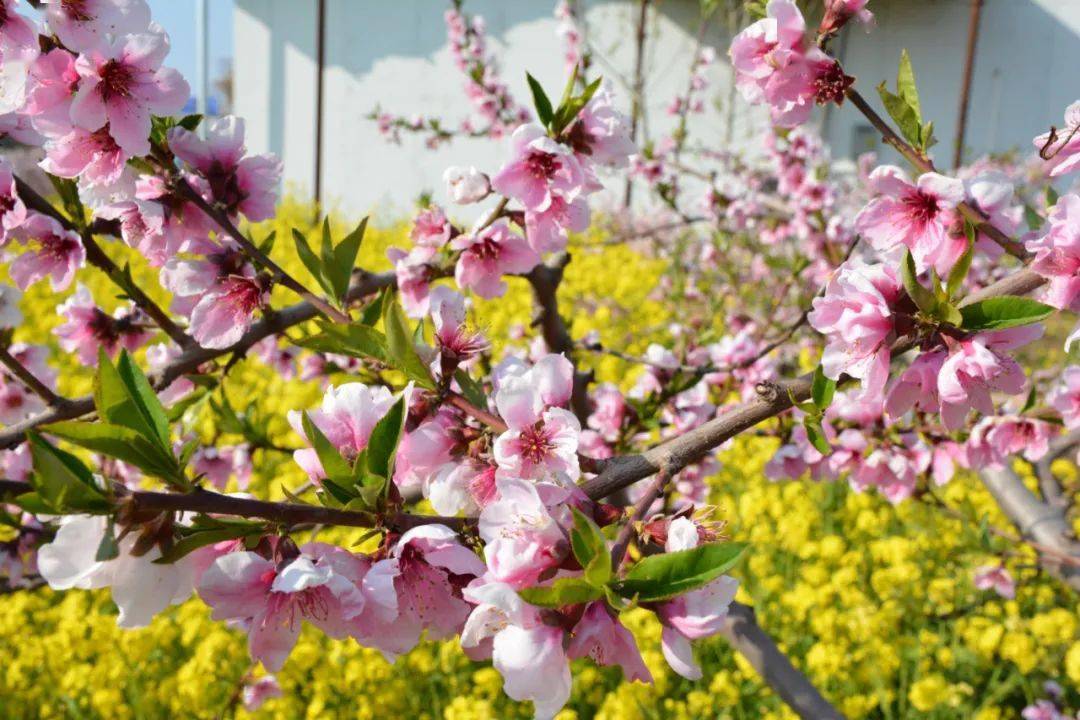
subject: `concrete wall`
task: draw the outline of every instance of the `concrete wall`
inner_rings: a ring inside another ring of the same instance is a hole
[[[365,115],[377,106],[407,117],[416,113],[441,116],[454,126],[471,112],[462,90],[463,79],[451,61],[441,13],[446,4],[432,0],[397,0],[391,3],[354,0],[327,0],[327,27],[323,163],[324,199],[354,214],[378,207],[380,218],[407,211],[420,191],[433,191],[437,200],[445,198],[440,175],[446,166],[469,163],[492,173],[506,157],[507,144],[458,139],[436,151],[427,150],[420,139],[405,135],[401,146],[386,142]],[[309,194],[313,186],[314,30],[315,0],[237,0],[235,24],[236,112],[248,121],[250,149],[280,153],[284,159],[286,180],[293,189]],[[530,0],[468,0],[466,10],[484,15],[503,76],[517,100],[532,107],[524,72],[530,72],[554,95],[565,83],[562,47],[552,15],[553,2]],[[646,93],[650,104],[648,131],[653,138],[672,124],[663,109],[675,94],[684,92],[695,41],[697,0],[668,0],[660,4],[662,12],[650,16]],[[629,77],[633,63],[634,4],[621,1],[588,3],[587,18],[591,39],[605,59],[596,72],[610,76],[612,67]],[[723,139],[724,113],[712,106],[705,115],[693,118],[692,130],[701,138],[718,143]],[[713,66],[713,84],[718,90],[728,87],[728,69],[722,61]],[[741,103],[737,124],[748,123],[746,116],[761,116]],[[714,33],[710,43],[726,47],[726,42]],[[618,91],[629,108],[629,93]]]
[[[452,127],[471,112],[461,92],[462,79],[451,61],[441,14],[446,5],[435,0],[327,0],[327,23],[323,163],[324,200],[352,214],[378,209],[380,219],[406,212],[420,191],[433,191],[437,200],[445,200],[440,175],[448,164],[473,164],[490,173],[506,158],[505,145],[459,139],[433,153],[419,139],[406,135],[401,146],[387,143],[364,116],[378,105],[399,115],[441,115]],[[987,151],[1029,147],[1031,137],[1060,120],[1065,106],[1080,96],[1074,69],[1080,65],[1080,0],[985,0],[967,138],[969,157]],[[236,112],[247,120],[251,150],[276,152],[284,158],[286,184],[299,193],[312,192],[314,166],[315,0],[237,0],[235,22]],[[969,5],[968,0],[874,0],[879,27],[869,34],[852,27],[841,49],[847,70],[858,77],[865,95],[879,105],[873,89],[881,79],[894,79],[901,48],[908,47],[913,57],[926,119],[933,119],[940,144],[933,150],[943,166],[951,162]],[[564,83],[562,49],[548,0],[467,0],[466,11],[484,15],[506,81],[519,102],[530,103],[524,76],[526,69],[556,93]],[[646,86],[648,106],[647,136],[657,138],[672,125],[664,110],[671,97],[684,91],[695,41],[697,0],[664,0],[650,17]],[[590,41],[602,57],[596,70],[610,77],[632,75],[635,5],[627,0],[586,1]],[[850,156],[878,143],[856,110],[847,106],[819,114],[815,120],[839,157]],[[713,97],[706,114],[694,118],[691,128],[697,140],[721,147],[727,137],[729,70],[722,61],[711,69]],[[762,111],[736,99],[732,143],[753,150],[766,127]],[[723,59],[729,40],[716,30],[707,37]],[[628,92],[618,90],[628,105]]]
[[[1080,97],[1080,85],[1075,70],[1080,64],[1080,0],[984,0],[965,144],[965,157],[970,160],[986,152],[1018,148],[1028,153],[1032,137],[1046,130],[1052,123],[1060,126],[1065,107]],[[939,143],[932,151],[941,165],[948,167],[952,160],[970,5],[966,0],[905,0],[872,3],[879,26],[870,34],[855,30],[848,33],[843,51],[844,67],[859,78],[862,91],[884,115],[874,87],[884,78],[892,84],[902,47],[911,54],[922,101],[924,119],[933,120]],[[824,133],[838,156],[861,152],[867,139],[876,140],[864,119],[852,108],[845,107],[830,113]]]

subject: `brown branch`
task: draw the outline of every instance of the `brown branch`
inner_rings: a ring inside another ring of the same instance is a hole
[[[188,349],[151,380],[156,390],[160,391],[185,374],[197,371],[202,364],[229,354],[243,355],[252,346],[265,338],[282,332],[291,327],[314,318],[320,312],[311,302],[301,302],[287,308],[265,315],[250,328],[237,343],[225,349],[210,349],[197,346]],[[76,418],[94,411],[94,403],[92,395],[71,400],[63,405],[9,426],[0,431],[0,449],[8,449],[22,441],[27,430],[58,421]],[[358,270],[354,275],[352,285],[346,297],[347,301],[354,301],[395,284],[396,280],[393,272],[374,274]]]
[[[895,149],[914,166],[922,172],[937,172],[933,163],[921,152],[909,144],[893,130],[853,87],[847,90],[846,96],[882,135],[884,141]],[[1023,245],[1014,240],[987,220],[986,216],[968,203],[961,203],[958,207],[960,213],[980,231],[990,237],[1010,254],[1020,259],[1027,258],[1027,253]]]
[[[844,720],[844,716],[832,706],[800,671],[794,667],[790,660],[756,621],[756,614],[752,608],[739,602],[732,602],[720,633],[750,664],[765,681],[793,711],[806,720]]]
[[[373,513],[302,504],[266,501],[232,496],[201,489],[188,493],[168,493],[152,491],[134,491],[124,497],[124,502],[130,502],[132,510],[150,513],[165,512],[189,512],[224,515],[261,519],[289,526],[308,524],[323,524],[350,527],[377,527],[380,519]],[[397,531],[404,531],[423,524],[440,523],[458,531],[464,531],[474,523],[471,519],[397,513],[383,521],[382,526]],[[0,496],[14,497],[34,490],[30,483],[10,480],[0,480]]]
[[[173,322],[166,312],[133,283],[129,283],[123,271],[108,257],[97,243],[90,229],[82,230],[57,210],[27,183],[17,176],[14,177],[19,195],[28,208],[57,220],[67,230],[79,233],[86,253],[87,262],[105,272],[112,282],[116,285],[181,348],[188,348],[196,345],[195,341]]]
[[[617,571],[626,556],[629,546],[637,531],[636,525],[644,518],[649,509],[664,491],[671,477],[671,473],[665,470],[658,473],[652,482],[635,505],[631,515],[621,529],[612,548],[611,555],[613,569]]]
[[[58,407],[64,405],[67,401],[53,391],[31,372],[10,353],[7,347],[0,346],[0,362],[21,382],[30,390],[37,395],[51,407]]]
[[[589,399],[587,393],[589,383],[592,377],[591,373],[578,372],[573,356],[575,344],[569,333],[566,323],[559,311],[557,293],[566,266],[570,261],[570,254],[561,253],[553,259],[553,264],[540,263],[525,276],[531,285],[537,311],[533,324],[540,326],[545,342],[551,352],[563,354],[574,366],[571,407],[580,422],[584,425],[590,413]]]

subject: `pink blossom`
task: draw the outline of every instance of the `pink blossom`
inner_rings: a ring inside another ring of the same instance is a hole
[[[599,666],[619,665],[626,680],[652,683],[652,676],[645,664],[633,636],[612,613],[604,602],[592,602],[588,606],[571,632],[572,637],[567,648],[567,656],[571,659],[589,657]]]
[[[585,174],[571,149],[548,137],[540,126],[533,124],[526,124],[515,130],[512,139],[514,158],[492,178],[492,187],[498,193],[519,200],[529,211],[542,211],[550,207],[554,192],[571,198],[580,191],[585,181]]]
[[[704,586],[656,606],[656,613],[663,626],[661,643],[664,657],[675,672],[691,681],[702,678],[702,670],[694,659],[690,641],[715,635],[722,629],[738,588],[738,582],[726,574]],[[681,516],[670,523],[665,548],[666,552],[675,552],[695,548],[699,542],[699,533],[693,521]]]
[[[1049,281],[1044,298],[1046,302],[1060,309],[1080,310],[1080,196],[1069,194],[1061,197],[1050,211],[1047,224],[1043,232],[1026,242],[1026,249],[1035,255],[1029,266]]]
[[[476,577],[484,573],[484,565],[475,554],[460,543],[455,533],[444,525],[428,524],[411,529],[401,536],[388,558],[373,565],[372,573],[391,578],[397,597],[397,615],[391,624],[373,628],[371,635],[361,638],[361,642],[375,646],[390,660],[412,649],[425,631],[430,640],[441,640],[461,632],[472,608],[462,596],[462,589]]]
[[[180,127],[170,129],[168,135],[169,146],[176,155],[195,170],[208,183],[212,201],[221,205],[230,213],[241,213],[252,223],[273,217],[277,190],[282,170],[282,162],[272,155],[246,156],[244,141],[244,124],[242,119],[229,115],[205,123],[205,140],[193,132]]]
[[[25,291],[31,285],[47,276],[54,291],[65,290],[72,282],[75,272],[85,261],[85,250],[77,232],[65,230],[53,217],[35,213],[31,215],[19,227],[16,239],[24,245],[29,245],[10,266],[9,273],[16,286]]]
[[[491,192],[491,187],[489,177],[472,166],[466,167],[453,166],[447,168],[443,175],[443,181],[447,184],[448,193],[453,202],[460,204],[470,204],[479,202],[488,196]]]
[[[390,248],[387,252],[388,257],[394,265],[397,285],[404,311],[410,318],[421,318],[428,314],[429,306],[431,283],[435,276],[433,267],[428,263],[433,255],[429,248],[419,246],[407,253],[397,248]]]
[[[566,134],[571,145],[579,155],[587,157],[591,162],[612,167],[621,168],[626,167],[629,157],[638,151],[631,137],[629,117],[615,108],[614,95],[609,84],[604,84],[597,91],[579,114],[577,120],[567,129]]]
[[[67,134],[71,128],[70,107],[80,79],[75,66],[76,56],[62,48],[56,48],[38,57],[29,69],[29,87],[25,104],[21,111],[30,117],[34,128],[48,137],[53,138]]]
[[[580,423],[572,413],[560,407],[569,400],[573,384],[573,366],[562,355],[547,355],[528,370],[509,375],[501,380],[495,399],[496,407],[509,428],[495,440],[493,454],[500,469],[517,477],[539,479],[554,476],[573,483],[580,475],[577,452]]]
[[[320,410],[314,410],[309,413],[310,420],[350,462],[366,447],[372,431],[377,423],[389,411],[395,400],[386,387],[370,387],[361,383],[347,383],[339,386],[328,388],[324,396]],[[312,481],[327,477],[314,449],[306,448],[294,452],[294,459],[308,474]],[[288,421],[295,431],[310,442],[303,429],[302,414],[295,410],[288,413]]]
[[[1038,700],[1035,704],[1025,707],[1021,713],[1022,720],[1067,720],[1067,716],[1060,712],[1055,703],[1049,700]]]
[[[109,125],[92,131],[77,127],[70,128],[70,132],[45,142],[46,157],[39,163],[45,171],[60,177],[82,179],[94,184],[108,184],[117,181],[123,172],[130,155],[122,150],[110,132]]]
[[[587,420],[588,426],[598,432],[603,439],[609,442],[614,442],[619,438],[624,417],[626,413],[626,402],[621,392],[613,383],[604,383],[597,387],[592,393],[593,410]]]
[[[256,712],[267,700],[282,696],[283,692],[275,676],[271,675],[265,675],[253,681],[245,683],[242,694],[243,708],[249,712]]]
[[[526,604],[509,585],[486,578],[475,582],[464,590],[464,598],[475,605],[461,633],[461,645],[471,657],[480,658],[490,656],[494,666],[504,680],[503,690],[511,699],[534,702],[534,717],[543,720],[553,718],[569,699],[572,684],[569,662],[564,648],[565,632],[560,628],[545,624],[538,609]]]
[[[1058,383],[1054,386],[1047,399],[1050,405],[1059,412],[1066,428],[1073,429],[1080,426],[1080,366],[1072,365],[1065,368]]]
[[[504,222],[497,222],[473,235],[462,235],[451,241],[451,248],[462,251],[455,270],[455,279],[459,286],[469,289],[484,298],[498,297],[505,293],[507,285],[502,276],[508,274],[521,274],[530,271],[540,260],[539,256],[524,238],[512,232]]]
[[[145,0],[46,0],[46,18],[50,28],[68,48],[80,52],[89,51],[106,41],[109,37],[131,33],[145,32],[150,25],[151,13]]]
[[[967,450],[965,446],[953,441],[941,441],[934,446],[932,452],[932,475],[935,485],[942,486],[948,483],[952,478],[957,467],[966,468],[970,467]]]
[[[75,293],[57,307],[58,314],[65,318],[66,322],[54,330],[61,348],[69,352],[76,352],[82,364],[96,367],[99,348],[104,348],[109,355],[114,355],[121,346],[129,351],[136,350],[148,341],[153,333],[145,327],[147,320],[142,312],[133,307],[119,308],[111,317],[95,304],[88,289],[79,282]]]
[[[1007,235],[1012,235],[1016,233],[1023,219],[1023,205],[1016,200],[1013,182],[1008,175],[1000,171],[992,170],[979,173],[963,182],[969,203],[986,216],[992,225]],[[1005,250],[986,233],[980,232],[977,238],[977,249],[992,259],[1000,257]]]
[[[969,410],[973,408],[987,416],[995,413],[990,391],[997,391],[1015,395],[1023,391],[1026,381],[1023,369],[1006,351],[1026,345],[1042,335],[1043,328],[1040,324],[983,333],[950,344],[948,357],[943,363],[938,375],[938,393],[940,398],[942,421],[946,428],[953,430],[961,427]]]
[[[255,312],[269,304],[269,288],[265,277],[251,274],[229,276],[219,280],[215,287],[201,298],[191,312],[190,325],[193,337],[202,347],[219,349],[229,347],[238,342],[254,321]]]
[[[33,394],[19,381],[3,376],[0,380],[0,423],[7,425],[18,423],[45,410],[45,404],[39,397]]]
[[[924,412],[940,412],[940,403],[937,387],[939,373],[948,353],[943,350],[931,350],[920,354],[891,385],[886,398],[885,409],[892,418],[898,418],[914,408]]]
[[[887,498],[890,503],[896,504],[911,497],[916,487],[919,475],[929,467],[931,456],[926,447],[914,437],[908,437],[908,446],[882,446],[872,451],[849,477],[850,484],[859,493],[873,486]]]
[[[0,247],[8,240],[10,232],[23,224],[27,217],[27,210],[17,190],[11,166],[5,159],[0,159]]]
[[[975,587],[981,590],[994,590],[1000,597],[1011,600],[1015,598],[1016,587],[1015,582],[1009,573],[1003,565],[996,565],[992,566],[983,566],[977,569],[974,580]]]
[[[582,232],[589,227],[590,217],[589,207],[585,197],[578,195],[569,201],[560,194],[553,194],[550,203],[544,211],[525,211],[526,237],[530,245],[537,253],[560,252],[566,248],[568,232]]]
[[[823,296],[813,299],[813,310],[808,316],[809,324],[827,337],[827,344],[821,361],[826,377],[837,379],[844,373],[863,381],[863,386],[869,395],[881,392],[887,380],[891,355],[889,346],[894,330],[893,305],[901,298],[902,290],[893,270],[884,264],[867,265],[857,261],[849,261],[843,265],[827,285]]]
[[[151,115],[171,115],[181,110],[188,97],[190,87],[176,70],[160,66],[169,49],[168,39],[161,31],[142,34],[123,35],[110,42],[98,44],[77,59],[76,68],[82,79],[72,104],[71,115],[74,124],[87,130],[94,131],[106,126],[118,146],[131,156],[143,156],[150,152]]]
[[[1033,143],[1040,155],[1049,157],[1044,167],[1050,177],[1057,177],[1075,171],[1080,165],[1080,133],[1075,131],[1080,125],[1080,100],[1068,106],[1065,112],[1064,121],[1064,128],[1056,133],[1055,139],[1051,143],[1051,133],[1047,132],[1034,138]]]
[[[965,199],[964,187],[961,181],[933,173],[924,173],[914,184],[900,168],[888,165],[875,168],[868,182],[879,195],[860,212],[855,221],[855,229],[867,238],[876,249],[886,252],[902,244],[911,250],[918,272],[932,266],[943,278],[966,249],[967,241],[962,233],[952,234],[951,230],[957,219],[955,208]]]
[[[18,0],[0,0],[0,54],[24,48],[36,48],[38,41],[38,34],[30,20],[16,11],[15,6]]]
[[[1059,433],[1059,429],[1051,423],[1033,418],[1014,415],[1003,415],[983,418],[974,427],[968,440],[966,452],[971,466],[978,468],[1005,466],[1012,455],[1021,455],[1030,462],[1037,462],[1048,453],[1050,439]]]
[[[508,477],[496,478],[498,499],[485,506],[479,517],[479,533],[485,543],[484,552],[490,578],[518,589],[535,585],[543,574],[557,567],[568,553],[568,545],[563,531],[542,500],[537,487],[524,480]]]
[[[857,20],[869,29],[874,24],[874,16],[866,7],[868,0],[826,0],[826,11],[819,28],[819,32],[825,34],[832,34],[837,32],[853,18]]]
[[[199,595],[213,610],[213,619],[245,621],[249,629],[249,650],[253,659],[259,661],[270,671],[280,670],[299,636],[302,621],[311,622],[332,638],[343,638],[350,634],[350,620],[363,612],[366,600],[360,586],[369,569],[369,561],[343,549],[321,543],[308,543],[297,553],[275,562],[254,552],[232,552],[221,556],[203,573],[198,588]]]
[[[38,568],[41,575],[54,590],[111,588],[113,600],[119,609],[117,624],[123,628],[145,627],[159,613],[170,605],[184,602],[192,592],[194,565],[187,557],[172,564],[157,564],[152,562],[162,556],[156,545],[146,553],[138,556],[132,554],[137,536],[134,532],[119,541],[119,557],[102,562],[94,557],[108,526],[106,516],[68,515],[60,520],[60,526],[53,540],[39,549]]]
[[[399,444],[395,466],[394,479],[399,488],[426,487],[432,476],[453,460],[452,454],[458,447],[461,440],[460,430],[461,422],[455,413],[446,409],[441,409],[412,429],[404,434]],[[436,510],[442,514],[456,514],[453,512],[445,513],[441,510]]]
[[[435,369],[445,376],[452,372],[457,365],[470,359],[486,348],[488,344],[482,335],[467,328],[465,322],[465,298],[459,293],[446,286],[437,286],[430,293],[430,311],[443,365]]]
[[[219,490],[224,491],[231,476],[235,476],[238,488],[242,491],[247,489],[252,473],[251,459],[247,447],[243,445],[233,446],[214,446],[200,447],[192,457],[191,464],[196,473],[204,476]]]

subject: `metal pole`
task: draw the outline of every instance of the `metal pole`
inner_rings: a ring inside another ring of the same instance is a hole
[[[323,132],[324,78],[325,56],[326,5],[325,0],[318,0],[317,5],[316,51],[317,59],[316,94],[315,123],[314,158],[314,196],[317,212],[321,212],[322,198],[322,166]]]
[[[639,122],[645,111],[644,104],[644,73],[643,68],[647,27],[647,15],[649,0],[639,0],[638,16],[636,30],[635,60],[632,91],[631,124],[630,132],[632,140],[637,141]],[[624,196],[624,207],[629,207],[631,203],[633,186],[632,180],[628,177],[626,181]]]
[[[208,57],[208,0],[197,0],[195,21],[196,25],[196,80],[197,84],[196,93],[196,112],[201,115],[206,116],[208,107],[209,80]],[[204,128],[206,123],[201,123],[199,127],[200,134],[205,135]]]
[[[970,4],[971,10],[969,25],[965,60],[959,104],[957,127],[954,146],[953,167],[957,168],[962,164],[967,120],[977,41],[983,0],[971,0]]]

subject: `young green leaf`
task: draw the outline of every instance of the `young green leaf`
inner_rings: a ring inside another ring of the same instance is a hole
[[[232,522],[223,527],[219,527],[191,532],[175,542],[170,549],[163,553],[161,557],[152,562],[158,564],[171,564],[200,548],[223,541],[261,535],[265,532],[262,524]]]
[[[33,470],[30,481],[40,499],[54,511],[79,510],[91,512],[106,512],[110,507],[109,502],[95,482],[92,472],[77,457],[59,449],[46,441],[35,431],[28,431],[27,436],[30,446]]]
[[[408,325],[407,320],[399,304],[395,301],[387,301],[384,306],[383,319],[389,353],[389,358],[394,367],[404,372],[407,377],[418,385],[429,390],[435,390],[436,386],[427,366],[419,356],[413,341],[413,334]]]
[[[644,558],[628,571],[624,578],[613,583],[613,587],[622,597],[637,598],[639,602],[656,602],[666,600],[704,586],[718,578],[737,563],[746,546],[739,543],[709,543],[687,550],[659,554]]]
[[[332,287],[324,275],[319,257],[314,253],[303,234],[298,230],[294,228],[292,232],[297,252],[300,259],[309,272],[323,290],[329,294],[333,293]]]
[[[937,307],[937,301],[933,293],[918,282],[913,257],[910,251],[907,251],[901,265],[901,279],[906,292],[920,310],[931,315]]]
[[[829,407],[833,398],[837,385],[836,380],[825,377],[823,366],[819,364],[815,370],[812,385],[812,392],[811,396],[814,404],[819,411],[823,411]]]
[[[807,434],[807,438],[811,445],[821,453],[826,456],[831,454],[832,449],[824,434],[821,423],[820,416],[812,416],[808,415],[803,419],[803,424]]]
[[[922,146],[922,126],[916,112],[903,98],[888,91],[885,82],[881,82],[877,89],[883,103],[889,115],[897,125],[905,139],[914,146]]]
[[[116,559],[119,555],[119,546],[115,534],[115,528],[114,519],[110,516],[108,519],[105,531],[95,553],[95,562],[104,562]]]
[[[544,127],[550,127],[553,116],[553,111],[551,103],[545,92],[539,82],[530,74],[526,73],[527,81],[532,94],[538,118]]]
[[[168,480],[180,479],[180,468],[171,452],[167,452],[149,441],[136,431],[123,426],[102,422],[63,421],[49,425],[49,432],[76,445],[119,460],[137,467],[148,475]]]
[[[573,519],[573,527],[571,531],[571,547],[575,557],[584,570],[586,582],[600,589],[609,582],[613,572],[610,555],[605,538],[596,524],[577,509],[572,507]]]
[[[519,595],[527,602],[540,607],[555,608],[591,602],[603,596],[603,590],[590,584],[581,578],[561,578],[553,582],[551,586],[526,588],[519,591]]]
[[[916,118],[921,123],[922,119],[920,102],[914,73],[909,54],[906,49],[903,49],[898,69],[897,80],[897,91],[899,95],[913,110]]]
[[[381,418],[372,430],[366,450],[367,458],[366,468],[376,476],[387,479],[392,476],[394,460],[403,430],[406,413],[404,393],[391,407],[385,416]]]
[[[1025,297],[1007,295],[984,299],[960,308],[963,329],[972,331],[999,330],[1026,325],[1042,321],[1055,311],[1053,307]]]
[[[166,450],[171,450],[169,424],[163,405],[150,384],[146,376],[133,360],[126,350],[122,350],[117,363],[117,371],[124,382],[133,401],[141,414],[152,429],[160,447]]]
[[[336,300],[343,301],[348,290],[352,272],[366,229],[368,219],[366,216],[356,228],[343,239],[334,250],[332,260],[325,266],[334,286]]]
[[[465,369],[459,369],[454,373],[454,377],[458,384],[464,397],[473,405],[482,408],[487,406],[487,399],[482,385],[471,377]]]
[[[975,229],[970,223],[965,222],[965,230],[968,236],[968,244],[966,250],[956,262],[950,271],[947,279],[946,288],[946,294],[948,298],[953,298],[961,288],[970,268],[974,253]]]
[[[353,323],[345,325],[326,323],[320,325],[321,332],[293,341],[296,345],[319,352],[347,355],[351,357],[374,359],[386,364],[393,364],[386,337],[369,325]]]
[[[322,467],[328,478],[337,483],[347,482],[351,478],[352,468],[337,449],[316,425],[311,420],[306,411],[302,415],[302,426],[305,435],[315,451]]]

